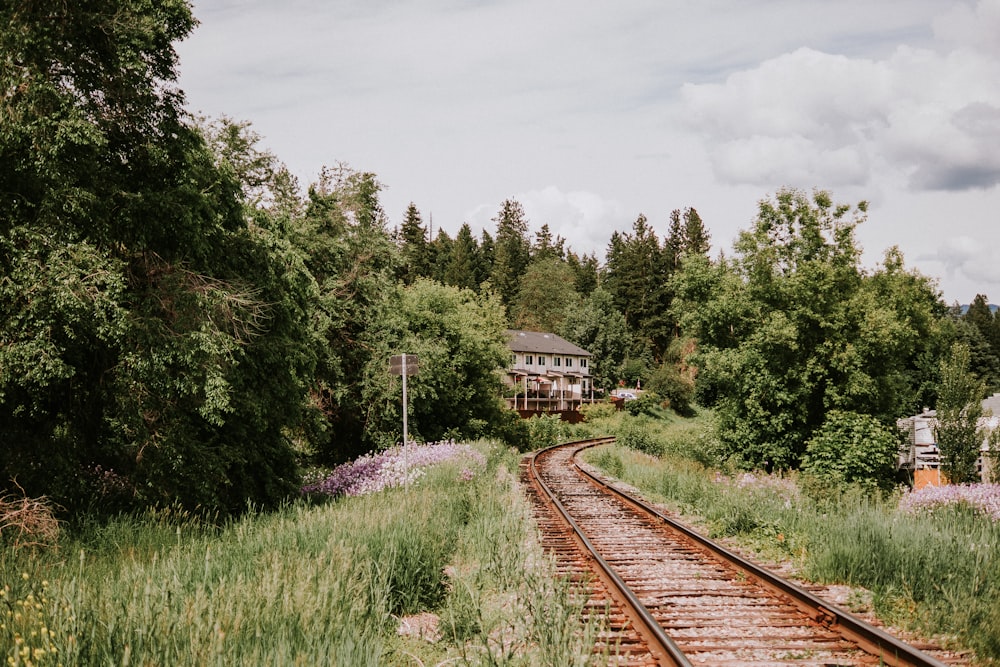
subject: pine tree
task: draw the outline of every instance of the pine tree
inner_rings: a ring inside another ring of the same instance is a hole
[[[527,238],[528,226],[523,208],[519,202],[509,199],[504,201],[497,216],[493,219],[497,226],[493,250],[493,261],[490,277],[493,287],[509,312],[517,297],[521,279],[530,261],[530,243]]]
[[[461,227],[453,244],[452,249],[445,268],[444,279],[445,284],[478,291],[479,287],[478,277],[481,273],[479,249],[469,225],[465,223]]]
[[[429,277],[431,273],[431,251],[427,238],[427,231],[423,224],[420,213],[412,201],[407,208],[400,231],[400,237],[402,256],[400,279],[406,284],[412,284],[418,277]]]

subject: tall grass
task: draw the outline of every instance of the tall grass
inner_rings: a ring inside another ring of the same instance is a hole
[[[800,490],[799,479],[756,474],[725,474],[674,453],[658,457],[619,446],[611,446],[589,453],[588,461],[641,490],[649,498],[667,504],[711,537],[733,539],[765,561],[790,561],[804,577],[823,583],[844,583],[872,590],[875,610],[885,620],[973,649],[984,662],[1000,660],[1000,525],[967,506],[953,505],[917,514],[899,509],[899,496],[871,496],[856,488],[827,489],[824,495]]]
[[[14,665],[297,665],[532,664],[584,664],[593,659],[586,641],[595,631],[582,629],[577,619],[582,602],[572,587],[553,578],[551,564],[531,549],[529,514],[514,480],[516,457],[505,450],[479,445],[491,455],[486,469],[470,479],[467,470],[445,464],[430,468],[417,484],[315,505],[299,502],[274,513],[253,513],[220,526],[182,513],[166,511],[80,526],[63,537],[56,548],[32,552],[7,548],[0,552],[0,658]],[[442,639],[435,643],[398,636],[400,618],[420,611],[439,614]],[[567,629],[560,637],[551,637],[551,623]]]

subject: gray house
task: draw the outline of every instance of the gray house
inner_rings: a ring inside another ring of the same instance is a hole
[[[511,400],[511,407],[523,410],[571,410],[583,403],[593,400],[593,388],[589,368],[590,352],[552,333],[515,330],[507,330],[511,355],[510,364],[506,373],[506,382],[514,391],[515,395]]]

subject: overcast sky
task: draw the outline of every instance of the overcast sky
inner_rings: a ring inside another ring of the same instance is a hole
[[[357,170],[375,172],[386,187],[381,201],[395,226],[411,200],[432,225],[455,235],[462,223],[489,229],[503,199],[514,198],[523,203],[533,232],[545,223],[577,252],[604,254],[613,229],[627,231],[642,212],[662,238],[672,209],[697,208],[712,236],[714,251],[730,251],[737,232],[750,226],[760,201],[785,186],[830,190],[838,203],[870,202],[869,216],[858,232],[866,267],[873,269],[888,246],[899,245],[909,266],[937,279],[946,301],[968,303],[979,292],[1000,304],[1000,0],[564,0],[194,0],[194,13],[202,25],[178,48],[189,111],[250,122],[267,147],[306,185],[316,180],[322,166],[345,162]]]

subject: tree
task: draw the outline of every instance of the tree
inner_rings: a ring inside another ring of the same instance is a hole
[[[712,267],[703,259],[682,262],[682,274],[675,279],[684,332],[698,338],[699,396],[713,401],[720,417],[720,433],[732,456],[747,467],[797,467],[806,444],[833,409],[868,415],[887,425],[918,407],[921,368],[925,367],[941,340],[942,303],[932,283],[916,273],[904,270],[899,250],[888,250],[883,266],[870,277],[861,269],[853,232],[864,219],[866,206],[834,205],[828,193],[819,191],[810,199],[797,190],[783,190],[772,200],[762,200],[753,228],[738,235],[735,258]]]
[[[986,392],[985,384],[969,373],[969,348],[961,343],[957,343],[952,346],[949,357],[941,363],[941,382],[936,410],[937,414],[936,438],[941,454],[941,469],[951,483],[979,482],[976,466],[981,446],[986,437],[986,432],[979,424],[979,420],[984,414],[981,402]]]
[[[47,495],[71,510],[92,504],[109,510],[168,503],[227,511],[277,503],[296,487],[297,469],[286,431],[297,427],[312,362],[304,307],[311,283],[292,249],[263,220],[250,178],[265,161],[238,130],[211,145],[183,111],[183,96],[174,87],[176,56],[171,43],[186,36],[195,23],[186,2],[95,1],[84,4],[7,3],[0,8],[0,90],[6,91],[0,122],[0,193],[0,288],[0,420],[5,426],[5,446],[0,454],[0,484],[13,477],[30,495]],[[109,497],[107,481],[119,492]]]
[[[987,383],[988,388],[1000,388],[1000,333],[1000,320],[990,308],[986,295],[977,294],[962,320],[975,328],[979,335],[966,335],[966,341],[971,347],[971,363],[977,375]]]
[[[493,219],[497,226],[493,246],[493,258],[490,276],[491,283],[509,312],[517,297],[522,276],[530,261],[530,244],[527,237],[528,230],[527,223],[523,208],[519,202],[508,199],[503,202],[497,216]]]
[[[533,260],[527,269],[522,279],[517,298],[511,309],[515,327],[519,329],[554,332],[559,330],[565,318],[567,309],[580,298],[573,286],[573,271],[564,261],[552,256],[539,260]]]
[[[848,411],[832,410],[827,416],[824,422],[807,444],[802,466],[803,470],[831,485],[856,484],[869,490],[892,488],[900,441],[898,433],[870,415],[856,413]]]
[[[593,356],[590,361],[590,372],[594,386],[599,388],[610,389],[622,375],[624,365],[631,342],[624,316],[614,308],[611,295],[602,288],[598,287],[588,296],[567,309],[566,316],[558,333],[567,340],[591,352]]]
[[[400,277],[405,284],[412,284],[418,277],[430,277],[432,273],[432,252],[427,239],[427,231],[424,227],[420,213],[412,201],[407,208],[400,231],[401,253],[401,273]]]
[[[673,335],[673,325],[669,315],[670,296],[667,286],[668,273],[658,238],[644,215],[640,214],[633,225],[631,234],[614,232],[609,245],[606,264],[605,287],[612,294],[616,308],[624,315],[633,336],[635,356],[651,356],[655,361],[665,352]]]
[[[364,452],[367,406],[363,400],[363,371],[371,360],[372,350],[365,340],[376,314],[392,290],[398,270],[398,253],[385,228],[379,223],[381,207],[377,199],[378,182],[373,173],[353,171],[344,164],[334,170],[324,170],[319,181],[311,188],[305,214],[295,222],[291,238],[315,284],[315,295],[309,309],[317,358],[315,373],[310,382],[311,417],[303,437],[319,460],[328,463],[336,463]]]
[[[419,361],[419,372],[408,380],[409,429],[415,438],[431,441],[449,438],[477,438],[494,433],[504,424],[506,409],[502,403],[500,370],[510,360],[503,309],[497,298],[421,279],[412,286],[390,290],[365,338],[365,344],[372,352],[364,369],[363,398],[368,407],[365,438],[369,445],[388,445],[401,437],[401,402],[399,378],[388,375],[389,356],[403,352],[417,354]]]
[[[710,249],[710,237],[700,217],[695,209],[688,207],[682,214],[678,208],[671,212],[668,233],[664,241],[663,248],[667,270],[671,275],[679,268],[684,257],[690,254],[707,256]]]
[[[536,239],[534,246],[531,249],[531,259],[534,261],[540,261],[548,259],[559,259],[561,260],[565,258],[565,239],[558,236],[554,238],[546,222],[535,235]]]
[[[452,250],[446,262],[443,283],[457,287],[478,291],[480,283],[484,278],[484,270],[477,242],[468,223],[464,223],[460,229],[452,246]]]
[[[600,264],[595,254],[579,256],[570,250],[567,254],[567,263],[573,272],[574,276],[574,287],[578,293],[584,296],[588,296],[599,286]]]

